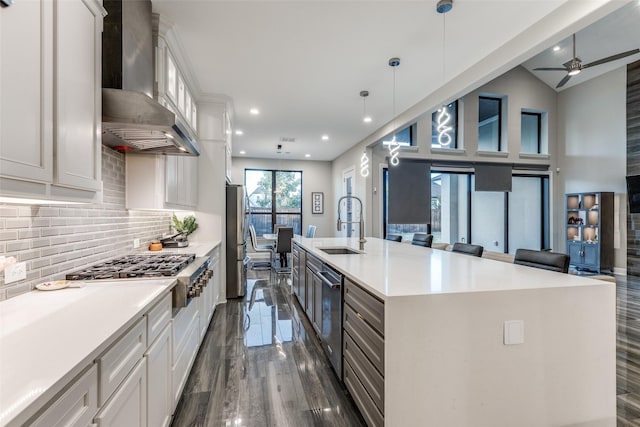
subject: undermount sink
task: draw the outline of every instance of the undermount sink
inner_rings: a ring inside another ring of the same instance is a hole
[[[327,247],[323,248],[317,248],[320,250],[330,255],[337,255],[337,254],[341,255],[354,254],[360,254],[362,253],[358,251],[347,247]]]

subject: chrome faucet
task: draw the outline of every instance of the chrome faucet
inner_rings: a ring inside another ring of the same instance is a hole
[[[363,208],[363,204],[360,198],[350,195],[340,197],[338,204],[338,211],[337,230],[340,231],[343,224],[347,224],[359,223],[359,250],[364,252],[364,243],[366,243],[364,236],[364,229]],[[360,217],[359,221],[341,221],[340,214],[340,204],[343,199],[353,199],[357,200],[360,204]]]

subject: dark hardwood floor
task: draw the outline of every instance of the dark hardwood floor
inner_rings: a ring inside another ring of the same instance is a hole
[[[292,303],[287,275],[279,275],[276,280],[270,280],[269,272],[250,272],[246,297],[230,301],[217,307],[213,320],[197,357],[172,423],[173,427],[194,426],[296,426],[365,426],[364,422],[347,393],[337,380],[306,318],[298,312],[299,305]],[[640,427],[640,277],[633,276],[623,277],[617,276],[617,426],[622,427]]]
[[[173,427],[192,426],[293,426],[361,426],[365,425],[353,402],[336,378],[316,338],[308,321],[298,311],[299,305],[291,302],[289,279],[287,275],[270,276],[269,272],[249,272],[247,296],[218,306],[195,362],[172,423]]]

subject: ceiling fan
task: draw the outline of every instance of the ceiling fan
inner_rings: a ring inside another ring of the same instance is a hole
[[[576,51],[575,34],[573,34],[573,58],[569,61],[563,64],[562,67],[544,67],[534,68],[534,70],[543,71],[566,71],[567,75],[557,84],[556,88],[561,88],[568,82],[571,77],[577,75],[584,69],[599,65],[620,59],[640,52],[640,49],[635,49],[600,59],[583,65],[582,62],[576,55]]]

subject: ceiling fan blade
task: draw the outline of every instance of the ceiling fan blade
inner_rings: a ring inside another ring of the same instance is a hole
[[[620,59],[629,56],[633,55],[637,53],[640,53],[640,49],[636,49],[624,52],[614,55],[586,64],[583,65],[583,68],[586,68],[595,66]]]
[[[561,81],[557,84],[556,89],[559,88],[563,87],[570,79],[573,76],[571,76],[567,74]]]
[[[534,68],[534,70],[541,71],[567,71],[567,69],[566,68],[556,67],[537,67],[539,68]]]

